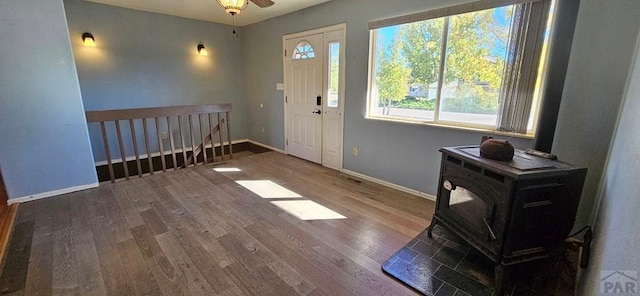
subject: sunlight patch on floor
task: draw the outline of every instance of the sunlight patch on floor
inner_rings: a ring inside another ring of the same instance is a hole
[[[270,180],[240,180],[235,182],[263,198],[268,199],[296,199],[294,200],[283,200],[271,201],[272,204],[287,212],[300,220],[318,220],[341,219],[348,218],[316,202],[306,199],[302,196]]]
[[[317,220],[340,219],[346,219],[346,217],[328,208],[313,201],[309,200],[289,200],[285,201],[276,201],[270,202],[285,211],[301,220]]]
[[[238,168],[215,168],[213,169],[217,172],[239,172],[242,170]]]
[[[269,180],[241,180],[235,182],[237,183],[263,198],[269,199],[276,198],[301,198],[302,196],[284,187]]]

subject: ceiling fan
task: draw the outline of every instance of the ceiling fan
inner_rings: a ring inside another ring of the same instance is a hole
[[[248,6],[249,0],[222,0],[217,0],[220,6],[222,6],[228,14],[234,16],[238,14]],[[265,8],[273,5],[275,3],[270,0],[250,0],[252,2],[256,5],[261,8]]]

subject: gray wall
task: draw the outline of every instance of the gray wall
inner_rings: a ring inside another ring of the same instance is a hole
[[[233,103],[232,134],[234,139],[247,139],[246,124],[247,120],[242,88],[242,64],[240,40],[233,35],[231,26],[116,7],[77,0],[64,0],[84,103],[86,110],[97,110],[222,103]],[[90,124],[90,133],[96,162],[105,159],[100,131],[97,124]],[[81,37],[83,32],[93,33],[97,44],[95,48],[83,47]],[[199,56],[195,48],[200,42],[205,45],[209,56]],[[114,134],[111,129],[110,151],[119,156]],[[124,123],[123,138],[130,139],[128,125]],[[133,155],[130,142],[126,142],[127,156]],[[138,145],[143,146],[140,132]],[[157,142],[154,146],[153,150],[157,151]],[[198,134],[196,144],[200,142]],[[152,134],[156,128],[151,127]],[[140,124],[137,131],[142,129]]]
[[[602,199],[596,223],[591,265],[582,279],[583,291],[577,295],[600,295],[600,270],[632,270],[640,273],[640,254],[637,249],[640,244],[640,232],[636,229],[640,223],[638,212],[640,208],[640,194],[637,187],[637,175],[640,170],[640,154],[638,148],[640,144],[640,116],[640,58],[640,40],[639,38],[635,56],[636,58],[630,78],[628,87],[607,165],[602,188]],[[629,36],[633,40],[637,39]]]
[[[0,163],[9,199],[71,187],[97,183],[87,131],[78,81],[72,53],[62,0],[2,0],[0,12],[0,103]]]
[[[250,119],[249,138],[284,150],[284,116],[283,93],[276,90],[276,83],[283,82],[282,35],[342,23],[347,23],[346,44],[346,73],[344,145],[344,167],[343,168],[434,195],[436,191],[440,159],[439,148],[446,146],[478,144],[483,134],[472,132],[438,127],[404,124],[365,119],[369,40],[368,21],[451,5],[452,1],[439,0],[435,1],[407,0],[403,1],[334,1],[280,17],[242,28],[242,44],[244,63],[245,96]],[[521,148],[532,146],[532,140],[514,139],[514,144]],[[358,146],[358,157],[353,157],[350,151],[353,146]],[[260,131],[264,126],[265,132]]]
[[[615,124],[618,111],[624,92],[635,47],[635,39],[640,29],[640,0],[618,0],[614,1],[582,0],[578,18],[567,76],[552,152],[559,155],[567,162],[587,166],[589,170],[576,223],[576,228],[589,223],[594,201],[597,194],[599,185]]]

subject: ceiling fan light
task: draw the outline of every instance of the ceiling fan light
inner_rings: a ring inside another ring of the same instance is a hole
[[[217,0],[217,1],[221,7],[222,6],[225,10],[225,12],[230,13],[228,14],[234,15],[238,14],[247,7],[248,3],[248,0]]]

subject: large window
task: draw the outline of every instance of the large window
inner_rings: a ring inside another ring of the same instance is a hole
[[[542,61],[544,57],[545,30],[549,25],[550,4],[547,0],[528,3],[488,7],[465,5],[371,23],[371,43],[368,114],[369,118],[389,119],[413,122],[429,122],[447,125],[471,127],[525,134],[531,132],[537,115],[536,108]]]

